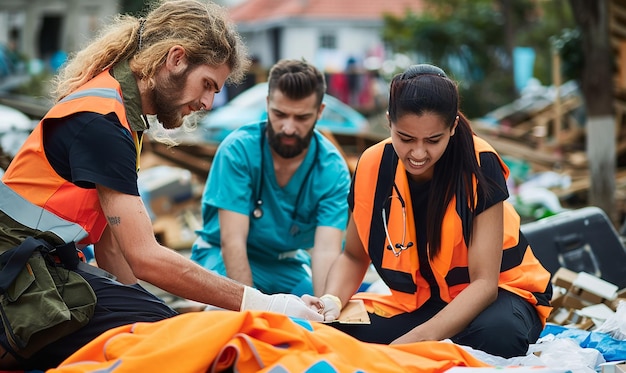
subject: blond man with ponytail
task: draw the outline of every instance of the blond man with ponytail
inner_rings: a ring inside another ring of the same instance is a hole
[[[7,169],[0,184],[0,254],[17,248],[31,236],[56,250],[47,254],[65,275],[54,279],[58,289],[68,292],[86,288],[93,290],[95,306],[83,317],[84,323],[57,329],[43,327],[30,341],[43,336],[46,343],[43,347],[15,344],[15,338],[0,327],[0,369],[47,369],[57,365],[75,351],[106,330],[125,324],[156,321],[175,316],[176,312],[140,286],[137,280],[142,280],[181,297],[235,311],[251,309],[272,311],[320,321],[322,316],[307,308],[300,298],[283,294],[268,295],[206,270],[156,241],[150,219],[138,191],[137,176],[143,134],[151,125],[171,129],[182,127],[193,114],[209,110],[215,96],[228,80],[237,82],[250,64],[242,41],[221,6],[197,0],[162,1],[141,19],[122,14],[90,44],[71,57],[57,77],[54,91],[56,103],[40,122]],[[94,245],[97,269],[84,263],[55,257],[62,249],[77,253],[87,245]],[[66,288],[66,278],[83,279]],[[80,304],[89,304],[89,300],[72,299]],[[44,307],[40,314],[48,316]]]

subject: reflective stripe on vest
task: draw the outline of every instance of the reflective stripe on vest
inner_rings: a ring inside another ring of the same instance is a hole
[[[60,100],[59,103],[63,103],[69,101],[85,97],[97,97],[109,99],[114,99],[123,104],[122,98],[117,90],[110,88],[91,88],[72,93]]]
[[[55,234],[65,242],[78,242],[87,236],[87,232],[79,225],[65,220],[40,207],[33,204],[26,200],[7,186],[2,182],[0,182],[0,209],[17,222],[32,229],[51,232]]]

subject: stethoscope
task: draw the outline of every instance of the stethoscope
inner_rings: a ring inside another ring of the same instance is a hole
[[[402,243],[398,242],[394,245],[391,239],[388,228],[388,222],[386,216],[386,210],[383,204],[382,213],[383,226],[384,228],[386,237],[388,244],[386,248],[393,252],[394,256],[399,257],[402,251],[406,250],[414,245],[414,243],[409,241],[409,242],[405,244],[406,240],[407,225],[406,212],[406,207],[405,202],[394,180],[393,184],[393,188],[397,195],[394,197],[392,189],[392,194],[387,198],[390,203],[393,198],[398,198],[401,205],[402,211],[403,226]]]
[[[256,196],[255,207],[252,212],[252,216],[257,219],[260,219],[263,215],[263,211],[262,207],[263,203],[262,197],[264,170],[264,151],[267,132],[264,126],[260,139],[261,159],[261,164],[259,181],[256,188]],[[303,186],[309,178],[315,166],[319,153],[319,145],[317,142],[317,138],[314,134],[313,138],[316,140],[314,158],[305,175],[303,182]],[[300,187],[296,199],[296,204],[292,216],[292,222],[294,222],[298,212],[298,208],[304,187]],[[294,225],[291,229],[293,235],[296,233],[298,228]]]

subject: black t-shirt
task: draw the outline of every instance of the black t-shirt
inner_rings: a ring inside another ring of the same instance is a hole
[[[489,198],[485,198],[485,196],[478,192],[478,202],[476,212],[477,215],[497,203],[506,200],[509,196],[508,189],[500,162],[494,153],[488,152],[482,152],[480,156],[481,169],[485,177],[491,188]]]
[[[95,185],[102,185],[122,193],[138,196],[136,163],[137,157],[135,144],[131,134],[120,122],[116,114],[112,113],[104,115],[91,112],[82,112],[60,119],[52,119],[43,125],[44,148],[46,156],[54,170],[65,179],[82,188],[95,188]]]
[[[505,178],[499,161],[494,153],[488,152],[480,153],[481,161],[481,169],[488,183],[491,183],[491,193],[487,199],[482,192],[477,194],[477,200],[476,216],[477,215],[499,202],[506,200],[509,196]],[[426,223],[428,207],[428,197],[430,190],[431,182],[417,183],[409,177],[409,182],[417,236],[425,240],[426,234]],[[420,247],[426,247],[420,240]]]
[[[426,248],[427,244],[426,226],[428,206],[428,198],[431,185],[430,181],[423,183],[418,183],[414,181],[409,177],[409,185],[414,215],[414,220],[417,238],[418,256],[420,263],[420,271],[425,280],[430,284],[431,288],[438,289],[438,287],[428,261],[427,252]],[[490,194],[487,199],[483,193],[478,193],[477,200],[476,216],[490,207],[502,201],[506,200],[509,196],[505,178],[499,161],[494,153],[488,152],[480,153],[481,169],[485,177],[491,188]],[[432,291],[433,297],[438,297],[439,291]]]

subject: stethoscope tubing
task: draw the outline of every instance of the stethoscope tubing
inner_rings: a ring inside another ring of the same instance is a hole
[[[263,203],[262,199],[264,171],[265,166],[264,163],[265,157],[264,153],[267,134],[267,125],[262,128],[262,133],[260,137],[261,163],[259,180],[255,189],[256,189],[255,207],[252,212],[253,218],[260,219],[263,215],[263,211],[262,207]],[[303,185],[308,180],[316,164],[319,153],[319,145],[316,134],[312,137],[316,140],[314,158],[305,175],[303,181]],[[292,223],[296,219],[300,202],[304,188],[300,187],[296,199],[296,204],[292,216]]]

